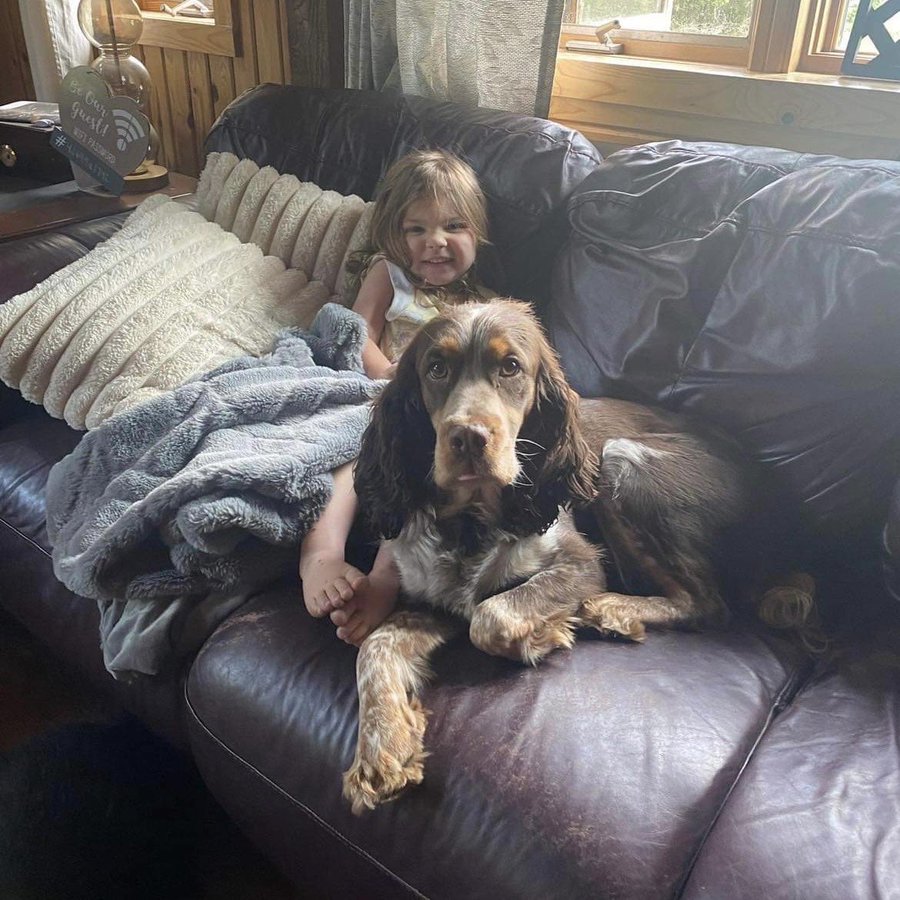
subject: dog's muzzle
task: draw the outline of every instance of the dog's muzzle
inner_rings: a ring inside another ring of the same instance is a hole
[[[462,462],[476,463],[484,458],[486,449],[491,437],[490,431],[485,425],[477,424],[458,424],[450,427],[447,436],[448,443],[455,458]]]

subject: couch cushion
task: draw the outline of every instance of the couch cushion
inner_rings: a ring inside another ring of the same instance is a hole
[[[616,644],[589,637],[532,669],[481,654],[463,640],[443,649],[436,659],[437,678],[423,698],[430,715],[425,783],[372,813],[354,818],[341,795],[341,774],[351,762],[356,736],[355,649],[338,643],[331,625],[306,615],[295,583],[256,598],[222,625],[199,653],[187,684],[191,736],[198,765],[214,793],[246,830],[301,885],[311,877],[306,847],[343,846],[354,851],[354,866],[367,864],[379,882],[393,879],[396,897],[417,891],[429,897],[597,897],[599,885],[607,896],[670,896],[777,699],[795,677],[802,660],[785,646],[748,633],[652,635],[644,646]],[[340,866],[316,873],[318,891],[347,889],[347,872]]]
[[[854,652],[843,656],[839,664],[826,665],[773,725],[746,770],[702,850],[683,896],[689,900],[718,897],[740,900],[812,898],[854,898],[897,897],[900,868],[900,656],[900,630],[896,626],[887,634],[880,623]]]
[[[900,230],[900,163],[802,156],[784,151],[672,142],[623,151],[610,158],[578,188],[571,202],[572,239],[560,258],[558,299],[550,313],[550,330],[574,387],[584,393],[626,395],[689,411],[724,427],[774,473],[788,496],[801,501],[811,523],[828,541],[865,540],[873,547],[887,511],[887,498],[900,470],[900,248],[893,236]]]
[[[610,156],[575,190],[568,207],[572,231],[558,262],[555,302],[547,314],[549,330],[575,389],[587,397],[615,392],[662,400],[678,377],[683,361],[709,313],[726,274],[739,236],[734,211],[748,197],[816,158],[786,151],[706,143],[688,144],[674,141],[628,148]]]
[[[442,147],[458,154],[474,167],[489,203],[490,237],[497,252],[492,262],[490,248],[478,255],[482,280],[495,289],[526,299],[548,299],[550,268],[565,231],[564,204],[570,193],[600,161],[599,151],[578,132],[547,120],[414,97],[365,91],[315,89],[267,84],[249,90],[225,109],[211,130],[206,143],[207,151],[227,151],[331,190],[372,200],[378,182],[393,161],[416,148]]]

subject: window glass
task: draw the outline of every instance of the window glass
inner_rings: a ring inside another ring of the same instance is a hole
[[[749,33],[752,8],[752,0],[580,0],[575,5],[575,17],[573,24],[596,26],[612,19],[619,19],[622,29],[638,31],[648,31],[741,37],[746,37]]]

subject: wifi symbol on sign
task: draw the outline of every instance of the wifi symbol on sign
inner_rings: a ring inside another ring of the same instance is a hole
[[[114,109],[113,115],[117,136],[117,147],[120,151],[124,151],[129,144],[144,137],[144,132],[141,123],[136,117],[126,110]]]

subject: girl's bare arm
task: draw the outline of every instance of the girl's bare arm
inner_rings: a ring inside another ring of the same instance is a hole
[[[368,336],[362,352],[363,365],[367,375],[372,378],[387,378],[392,368],[392,364],[378,346],[386,323],[386,315],[393,298],[393,290],[386,262],[380,259],[371,268],[364,279],[352,308],[364,318],[367,324]]]

